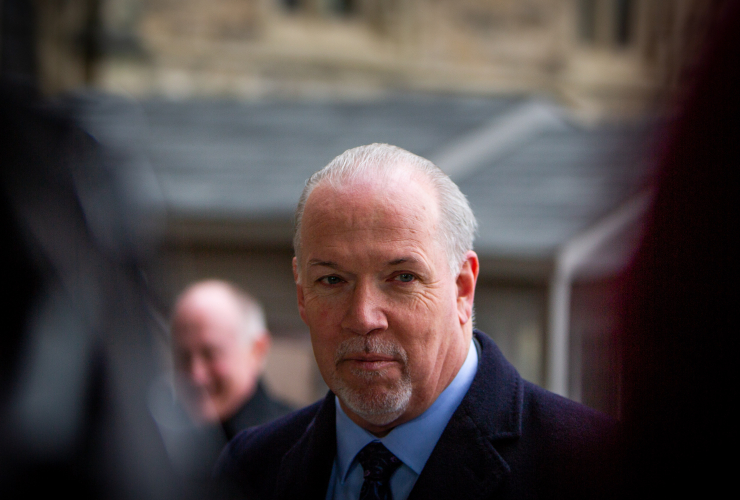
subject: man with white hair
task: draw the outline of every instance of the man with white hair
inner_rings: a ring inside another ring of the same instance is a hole
[[[489,337],[473,328],[473,302],[480,261],[472,248],[476,222],[467,201],[456,185],[433,163],[394,146],[375,144],[346,151],[309,179],[297,206],[293,266],[300,316],[309,327],[314,352],[321,374],[331,390],[325,399],[272,424],[243,433],[224,450],[217,469],[236,494],[261,498],[373,499],[440,498],[589,498],[601,495],[606,466],[600,451],[615,425],[607,417],[522,380]]]
[[[188,413],[197,421],[208,424],[221,424],[228,440],[245,428],[270,421],[290,411],[288,406],[269,397],[260,380],[270,345],[270,338],[261,306],[254,298],[231,283],[215,280],[193,283],[181,294],[176,303],[171,326],[172,355],[178,393]]]

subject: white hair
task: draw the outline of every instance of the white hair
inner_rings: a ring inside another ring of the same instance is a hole
[[[267,333],[267,326],[264,311],[260,302],[255,298],[239,287],[230,283],[228,283],[241,307],[243,318],[242,326],[240,330],[244,339],[249,342],[253,342]]]
[[[400,168],[405,168],[423,175],[430,183],[436,192],[440,218],[439,240],[446,250],[451,272],[455,276],[459,273],[466,253],[472,249],[477,223],[467,199],[457,186],[442,170],[429,160],[398,147],[386,144],[376,143],[347,150],[335,158],[325,167],[312,175],[307,181],[299,200],[295,214],[294,249],[297,258],[300,253],[300,244],[301,224],[306,203],[310,195],[319,184],[325,181],[338,188],[342,183],[365,177],[376,177],[396,171]]]
[[[241,342],[250,343],[255,341],[267,333],[267,326],[263,307],[257,299],[235,284],[227,281],[216,279],[210,279],[190,284],[178,297],[175,303],[175,316],[177,315],[181,303],[193,293],[204,293],[218,290],[227,294],[239,309],[241,320],[237,330],[238,337]],[[176,319],[173,315],[170,324],[174,325]]]

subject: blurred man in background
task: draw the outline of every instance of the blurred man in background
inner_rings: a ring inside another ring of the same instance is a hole
[[[202,423],[220,423],[228,440],[244,428],[270,421],[290,411],[288,406],[270,397],[265,390],[260,380],[270,345],[270,338],[261,307],[254,298],[230,283],[213,280],[192,284],[180,295],[175,307],[171,326],[173,360],[176,373],[176,386],[178,394],[191,417]]]

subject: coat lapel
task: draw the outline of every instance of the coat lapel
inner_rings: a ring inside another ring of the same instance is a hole
[[[276,499],[292,500],[298,498],[322,499],[325,497],[333,463],[336,453],[336,440],[334,394],[329,392],[315,417],[297,443],[284,455],[278,474],[275,495]]]
[[[492,496],[499,487],[504,484],[511,471],[507,463],[496,450],[496,441],[509,441],[517,439],[521,434],[521,426],[523,395],[523,383],[518,373],[505,359],[493,341],[477,330],[474,334],[481,348],[477,373],[467,394],[449,422],[414,487],[408,500],[435,498],[486,498]]]

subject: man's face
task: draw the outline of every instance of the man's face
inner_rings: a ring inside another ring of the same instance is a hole
[[[172,327],[173,357],[175,368],[180,380],[178,391],[189,412],[197,419],[209,422],[224,420],[233,415],[253,394],[261,367],[262,360],[254,344],[243,338],[239,330],[243,323],[242,313],[236,300],[230,295],[217,287],[209,288],[196,289],[181,299],[176,310]]]
[[[309,327],[315,356],[324,380],[339,398],[344,410],[355,422],[380,436],[394,427],[423,413],[454,378],[466,356],[470,340],[469,320],[475,276],[461,288],[456,277],[451,275],[446,253],[436,237],[438,214],[435,198],[426,183],[409,174],[395,181],[357,182],[337,190],[326,184],[319,185],[308,199],[303,218],[301,232],[300,271],[295,260],[299,312]],[[462,274],[470,274],[471,264],[466,261]]]

